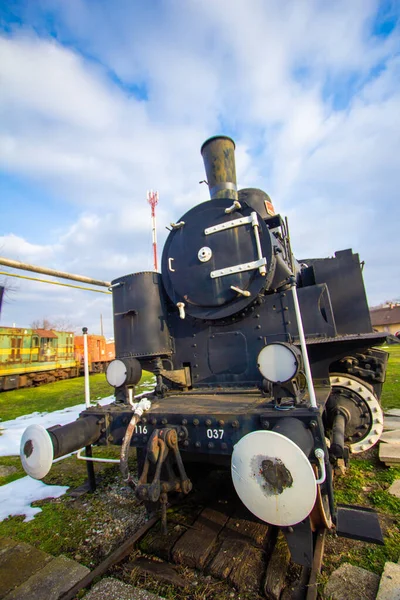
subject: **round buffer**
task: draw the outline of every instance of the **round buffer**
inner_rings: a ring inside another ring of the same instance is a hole
[[[51,469],[54,454],[53,445],[49,434],[45,428],[37,424],[29,426],[24,432],[21,439],[20,450],[20,456],[23,468],[28,475],[35,479],[43,479]]]
[[[316,501],[317,486],[312,467],[308,459],[301,449],[293,442],[281,434],[271,431],[255,431],[243,437],[234,447],[231,462],[231,473],[235,489],[242,502],[255,516],[272,525],[283,526],[295,525],[305,519],[310,513]]]

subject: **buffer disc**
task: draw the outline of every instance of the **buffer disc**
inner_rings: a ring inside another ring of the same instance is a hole
[[[255,431],[243,437],[234,447],[231,464],[231,472],[234,486],[238,495],[247,508],[260,519],[270,524],[280,526],[288,526],[296,524],[305,519],[310,513],[315,503],[317,491],[317,486],[312,467],[308,459],[301,449],[293,442],[281,434],[271,431]]]
[[[36,479],[41,479],[45,477],[50,470],[52,463],[54,454],[53,447],[49,433],[41,425],[35,424],[28,427],[24,432],[21,439],[20,450],[20,456],[23,468],[28,475]]]

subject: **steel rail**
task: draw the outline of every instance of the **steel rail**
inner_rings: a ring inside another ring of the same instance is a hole
[[[118,563],[126,557],[131,551],[135,543],[150,529],[154,526],[161,517],[157,515],[149,519],[149,520],[113,552],[91,572],[78,582],[67,592],[60,596],[59,600],[74,600],[79,592],[91,585],[94,579],[105,574],[109,569],[112,566]]]
[[[319,530],[317,534],[317,538],[315,543],[314,554],[313,562],[309,579],[306,596],[306,600],[317,600],[318,592],[318,584],[317,579],[322,567],[322,562],[324,554],[325,538],[327,530],[324,528]]]
[[[96,579],[105,575],[109,569],[124,560],[130,553],[138,541],[162,518],[159,514],[150,519],[131,536],[126,540],[92,571],[84,577],[66,592],[60,596],[59,600],[75,600],[80,591],[90,587]],[[321,569],[324,552],[326,529],[322,527],[317,533],[314,549],[314,555],[311,568],[303,567],[301,576],[298,582],[298,594],[296,597],[300,600],[316,600],[318,592],[318,586],[317,579]],[[276,541],[277,533],[272,526],[268,550],[263,551],[267,555],[265,565],[267,569]],[[193,529],[201,534],[201,530],[194,526],[182,523],[178,523],[185,528]],[[169,507],[177,504],[177,501],[168,504]]]

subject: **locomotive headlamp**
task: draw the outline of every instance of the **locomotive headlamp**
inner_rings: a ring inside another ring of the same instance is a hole
[[[133,358],[128,358],[126,359],[116,359],[110,362],[106,371],[106,378],[109,384],[115,387],[119,387],[125,384],[130,385],[128,384],[135,385],[140,381],[142,374],[142,369],[138,360]]]
[[[298,373],[301,363],[301,356],[300,351],[294,346],[282,342],[277,342],[265,346],[258,355],[257,364],[260,371],[264,378],[273,383],[284,383],[293,379]]]

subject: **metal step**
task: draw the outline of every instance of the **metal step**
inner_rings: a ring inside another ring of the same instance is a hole
[[[336,526],[336,532],[338,536],[377,544],[384,545],[383,537],[377,513],[372,509],[364,507],[343,505],[338,505],[337,509]]]

